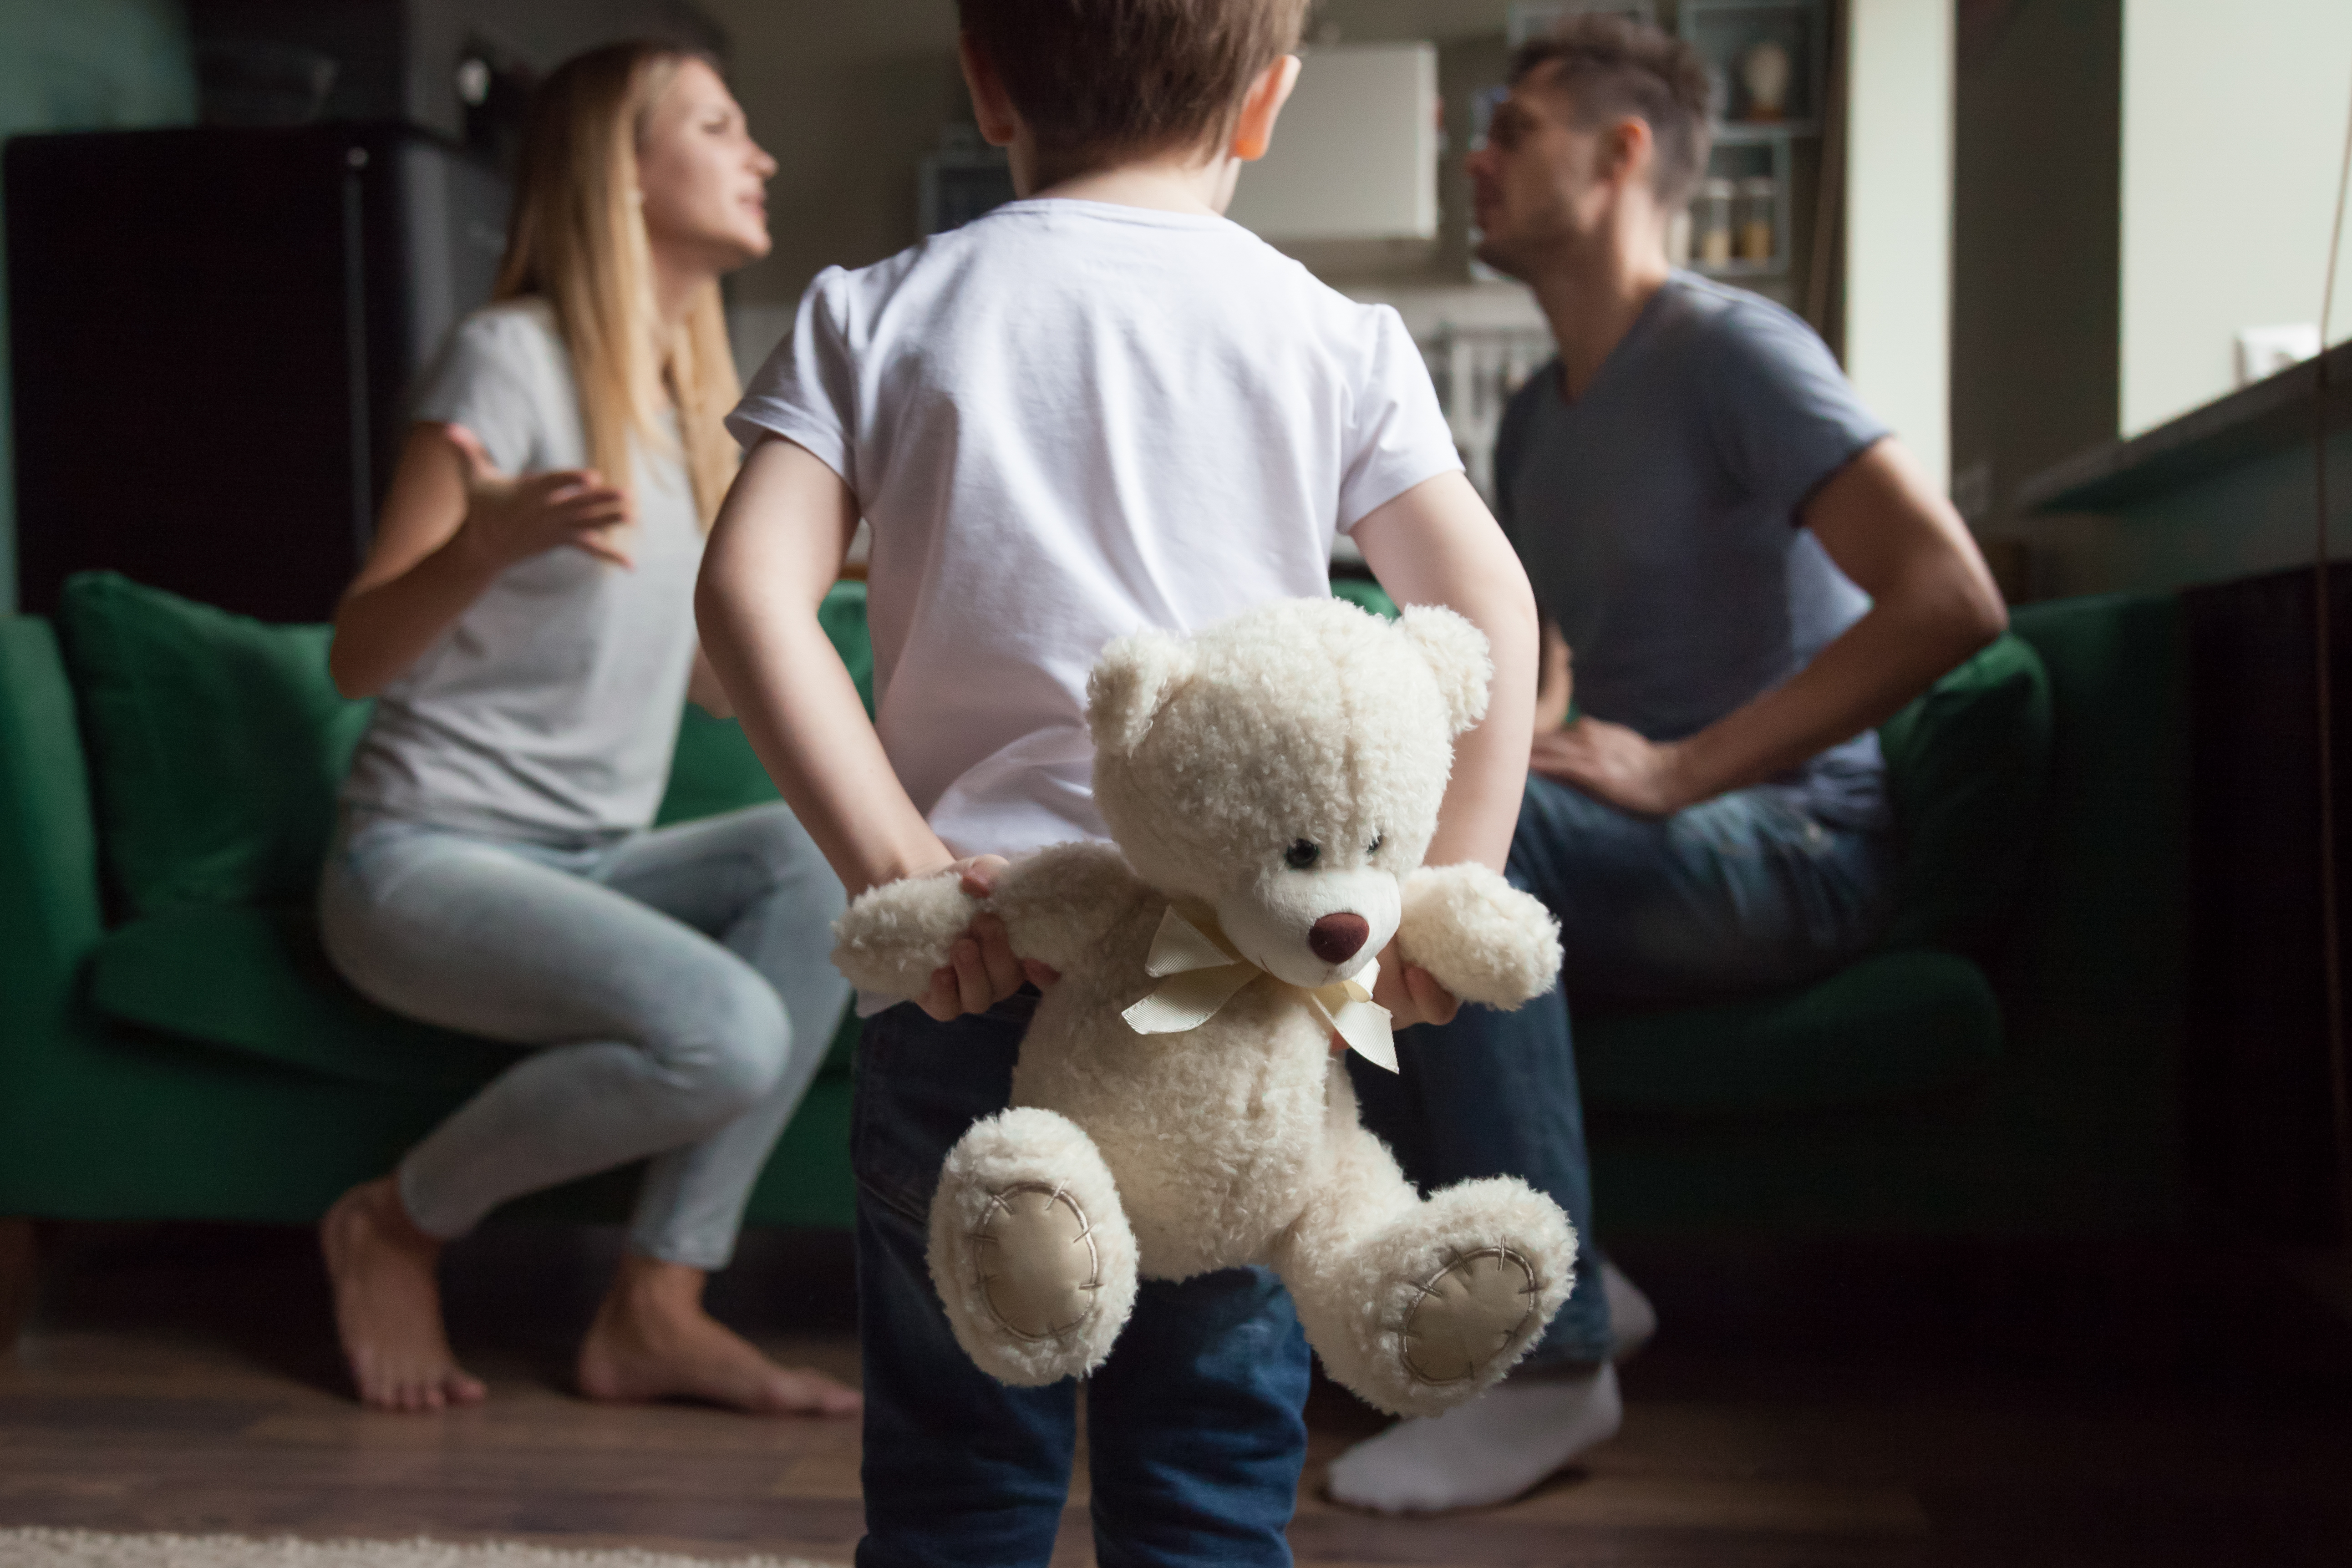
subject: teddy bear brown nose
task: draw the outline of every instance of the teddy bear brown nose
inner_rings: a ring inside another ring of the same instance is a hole
[[[1328,963],[1338,964],[1353,956],[1364,944],[1370,934],[1370,923],[1364,917],[1352,913],[1334,913],[1320,918],[1311,924],[1307,936],[1308,945],[1317,957]]]

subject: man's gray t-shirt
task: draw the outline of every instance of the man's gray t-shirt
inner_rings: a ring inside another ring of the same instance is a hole
[[[571,546],[555,547],[509,566],[400,679],[382,692],[341,794],[352,807],[453,828],[559,844],[593,840],[649,825],[664,793],[697,642],[691,600],[704,542],[689,479],[673,442],[667,452],[636,443],[631,570],[610,564]],[[511,475],[585,466],[587,446],[569,355],[548,306],[533,298],[489,308],[461,322],[422,383],[411,412],[417,421],[458,423],[474,433],[497,468]]]
[[[1526,564],[1540,605],[1570,644],[1579,709],[1662,742],[1689,736],[1793,675],[1867,609],[1868,601],[1800,524],[1799,510],[1820,485],[1889,429],[1864,408],[1820,338],[1796,316],[1762,299],[1678,270],[1657,290],[1579,399],[1565,400],[1556,361],[1515,395],[1501,426],[1496,458],[1499,516]],[[1876,734],[1866,731],[1775,783],[1797,788],[1822,820],[1872,829],[1889,821]]]

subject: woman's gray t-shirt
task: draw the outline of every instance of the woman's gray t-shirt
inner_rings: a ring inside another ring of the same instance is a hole
[[[1801,320],[1766,300],[1679,271],[1668,278],[1577,400],[1564,399],[1555,361],[1516,394],[1504,419],[1497,447],[1498,516],[1521,555],[1544,613],[1559,626],[1573,652],[1574,693],[1580,710],[1662,742],[1686,738],[1793,675],[1868,609],[1868,601],[1801,525],[1801,510],[1820,485],[1889,430],[1863,406],[1823,343]],[[1868,731],[1824,752],[1783,779],[1822,820],[1863,829],[1889,822],[1877,737]]]
[[[704,541],[683,459],[638,441],[635,458],[633,569],[618,568],[570,546],[553,548],[508,567],[401,679],[382,692],[341,794],[350,807],[448,827],[564,845],[647,826],[664,793],[696,645],[691,597]],[[527,299],[488,308],[461,322],[425,376],[412,412],[416,421],[458,423],[475,434],[498,468],[513,475],[586,466],[584,430],[568,353],[546,303]]]

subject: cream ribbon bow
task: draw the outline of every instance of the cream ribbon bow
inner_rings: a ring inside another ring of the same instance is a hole
[[[1267,972],[1230,950],[1212,918],[1196,925],[1171,905],[1164,913],[1147,958],[1146,972],[1160,983],[1121,1015],[1137,1033],[1144,1035],[1176,1033],[1200,1026],[1244,986]],[[1390,1012],[1370,1000],[1379,972],[1375,958],[1354,978],[1317,988],[1286,985],[1354,1050],[1388,1071],[1397,1072]]]

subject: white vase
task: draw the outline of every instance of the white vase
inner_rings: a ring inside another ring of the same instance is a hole
[[[1755,121],[1779,121],[1784,117],[1791,75],[1791,60],[1789,51],[1780,43],[1768,39],[1755,44],[1741,57],[1739,74],[1748,95],[1747,118]]]

